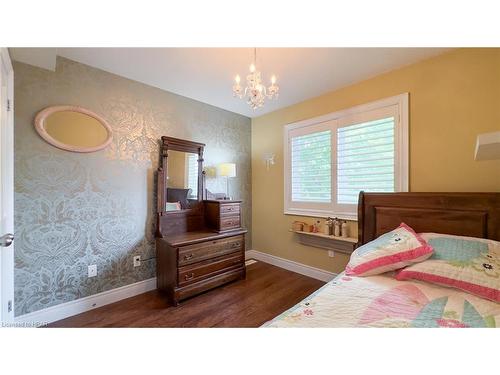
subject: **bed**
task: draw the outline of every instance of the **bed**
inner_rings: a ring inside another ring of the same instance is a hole
[[[362,277],[346,276],[343,272],[310,296],[264,325],[266,327],[500,327],[500,303],[490,301],[463,291],[421,281],[399,281],[394,278],[394,271],[379,275]],[[418,232],[430,232],[489,239],[500,241],[500,193],[360,193],[358,208],[358,246],[368,243],[379,236],[392,230],[403,221]]]

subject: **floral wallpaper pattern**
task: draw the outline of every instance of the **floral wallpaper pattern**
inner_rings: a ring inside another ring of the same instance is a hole
[[[14,63],[15,81],[15,308],[17,316],[153,277],[155,273],[155,172],[158,165],[159,137],[166,135],[206,143],[205,166],[210,167],[222,162],[236,162],[239,175],[231,181],[231,194],[244,200],[244,225],[250,229],[251,220],[250,119],[242,116],[68,60],[58,57],[56,71],[52,72],[17,62]],[[80,105],[99,113],[109,122],[114,132],[113,143],[106,149],[92,154],[79,154],[60,150],[44,142],[34,130],[33,120],[36,113],[47,106],[62,104]],[[210,191],[225,192],[225,180],[209,176],[206,183]],[[98,277],[87,278],[87,265],[97,264]],[[141,267],[133,268],[132,255],[141,255],[143,261]]]

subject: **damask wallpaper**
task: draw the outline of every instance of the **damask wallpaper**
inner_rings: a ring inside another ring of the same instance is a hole
[[[155,221],[155,172],[158,165],[159,137],[166,135],[206,143],[205,164],[208,168],[222,162],[236,162],[238,176],[230,181],[231,195],[244,200],[244,225],[250,229],[251,221],[251,181],[250,146],[251,132],[250,119],[242,116],[65,59],[58,57],[56,71],[48,71],[14,61],[15,85],[15,308],[17,316],[153,277],[155,273],[154,225]],[[35,131],[32,121],[37,112],[48,106],[64,104],[83,106],[103,116],[114,129],[113,145],[97,153],[81,154],[60,150],[44,142]],[[208,177],[207,186],[212,192],[225,192],[225,181],[216,177]],[[87,265],[97,264],[98,277],[87,278]],[[141,266],[134,269],[132,259],[133,255],[141,255],[144,260]]]

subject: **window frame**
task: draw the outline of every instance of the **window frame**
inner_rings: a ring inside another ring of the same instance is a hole
[[[361,118],[369,112],[386,111],[394,107],[395,119],[395,165],[394,176],[396,192],[408,192],[409,182],[409,96],[408,92],[398,95],[379,100],[309,119],[285,125],[283,134],[284,156],[284,214],[301,216],[320,217],[336,216],[342,219],[357,220],[357,205],[341,204],[336,204],[337,184],[337,129],[344,126],[355,118]],[[291,202],[291,158],[290,135],[306,134],[331,129],[332,159],[331,203],[324,203]]]

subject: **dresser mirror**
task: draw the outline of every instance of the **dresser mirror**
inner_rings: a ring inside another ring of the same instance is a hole
[[[186,152],[173,150],[169,150],[167,160],[167,194],[166,211],[177,211],[183,209],[190,208],[192,204],[198,202],[198,154],[190,152]]]
[[[158,211],[160,215],[181,213],[187,210],[200,209],[201,205],[204,180],[203,169],[203,154],[204,144],[165,136],[161,138],[161,154],[160,167],[158,171]]]

